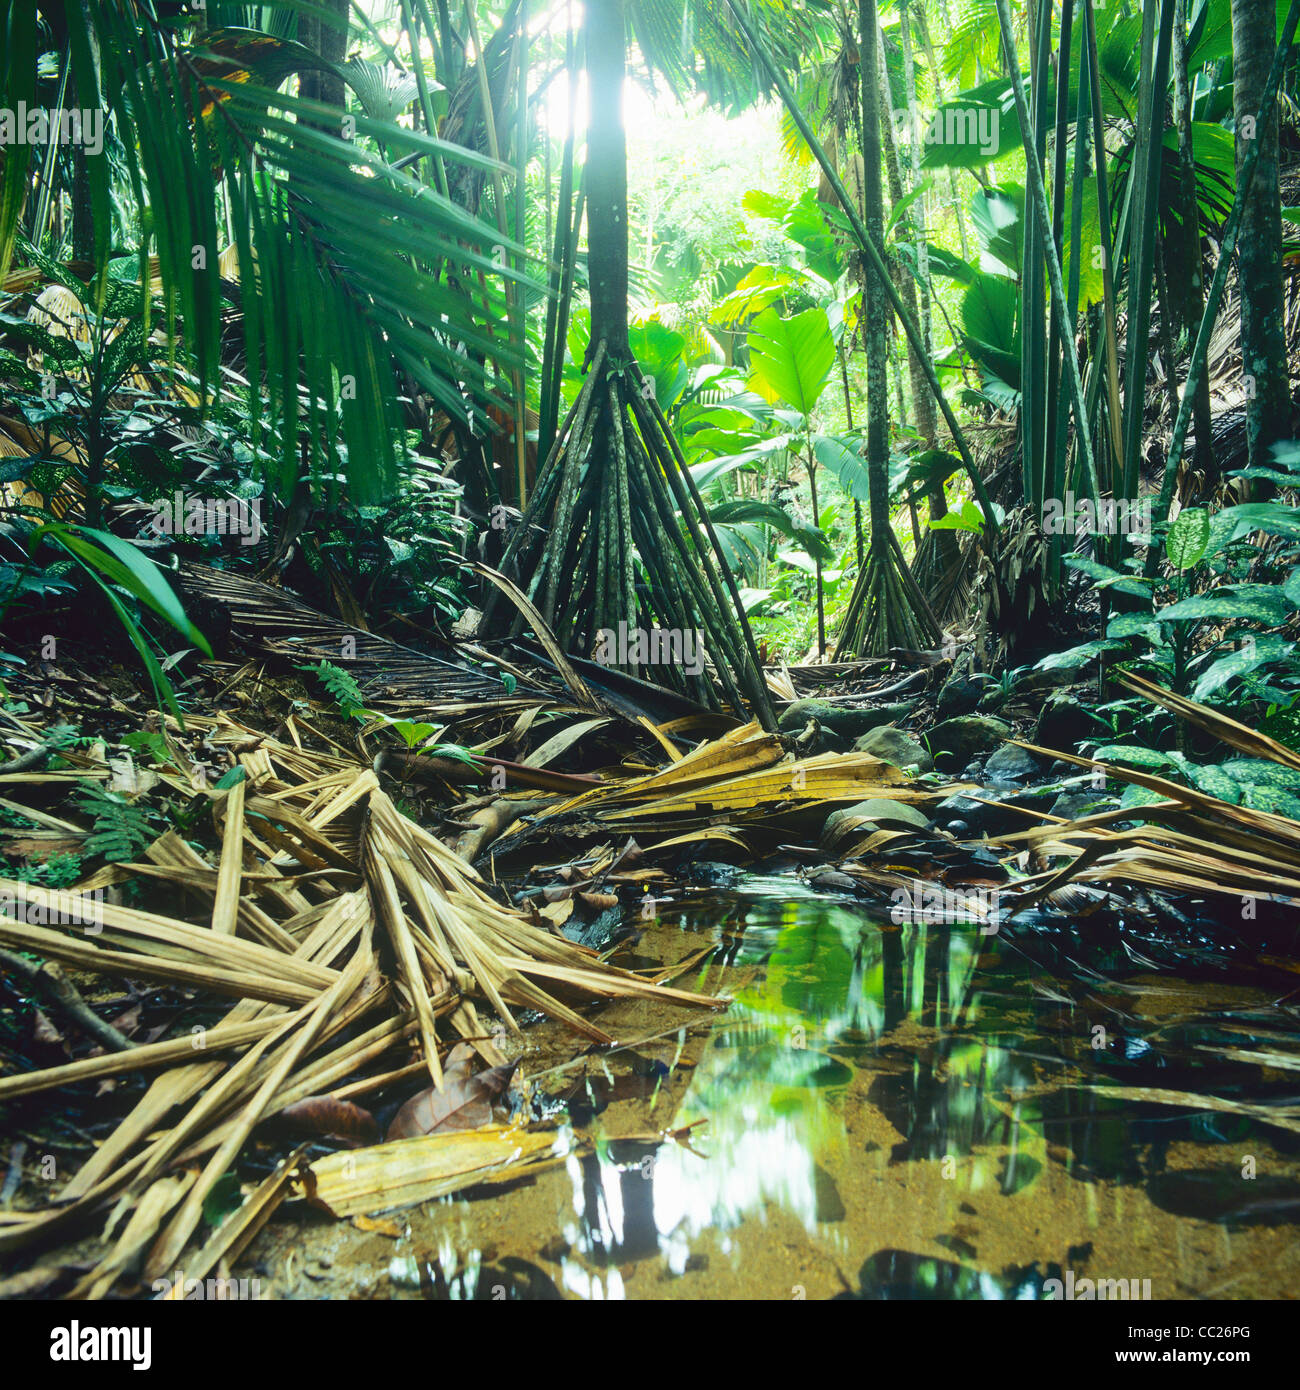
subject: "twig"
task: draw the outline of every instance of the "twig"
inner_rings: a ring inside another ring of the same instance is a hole
[[[137,1046],[110,1024],[98,1018],[56,962],[48,962],[38,965],[6,950],[0,949],[0,970],[38,988],[86,1033],[107,1049],[120,1052],[132,1049]]]
[[[53,743],[45,743],[15,757],[0,765],[0,774],[8,775],[28,772],[41,767],[55,750]]]

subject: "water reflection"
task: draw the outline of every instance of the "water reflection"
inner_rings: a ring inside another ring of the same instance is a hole
[[[1038,1258],[981,1268],[975,1199],[1033,1201],[1049,1167],[1086,1187],[1091,1225],[1120,1212],[1119,1188],[1140,1188],[1140,1210],[1198,1215],[1232,1229],[1288,1223],[1300,1218],[1300,1187],[1291,1173],[1245,1193],[1231,1181],[1242,1144],[1293,1153],[1295,1139],[1240,1115],[1114,1100],[1089,1093],[1090,1081],[1267,1097],[1280,1085],[1262,1067],[1215,1057],[1206,1040],[1242,1041],[1219,1014],[1163,1026],[1143,1015],[1142,1000],[1117,980],[1138,970],[1124,951],[1107,961],[1113,981],[1091,969],[1073,972],[1057,942],[1047,963],[1009,935],[984,936],[972,927],[881,921],[856,906],[751,883],[749,893],[712,900],[681,916],[681,929],[713,931],[721,960],[752,979],[698,1050],[691,1081],[672,1124],[707,1121],[696,1146],[603,1143],[568,1160],[573,1210],[561,1218],[563,1286],[585,1297],[618,1297],[632,1268],[654,1259],[670,1277],[701,1267],[705,1247],[743,1270],[749,1253],[794,1221],[811,1249],[837,1262],[846,1297],[1035,1298],[1066,1258],[1082,1259],[1043,1210]],[[958,1260],[913,1255],[872,1236],[877,1216],[905,1238],[937,1241]],[[1166,1173],[1171,1144],[1207,1145],[1206,1172]],[[601,1134],[600,1104],[572,1116]],[[852,1281],[864,1240],[876,1245]],[[901,1170],[909,1186],[885,1181]]]

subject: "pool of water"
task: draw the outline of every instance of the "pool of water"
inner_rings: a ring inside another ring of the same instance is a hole
[[[245,1263],[282,1297],[1035,1299],[1063,1293],[1084,1298],[1106,1280],[1106,1296],[1273,1298],[1290,1296],[1300,1277],[1300,976],[1210,941],[1143,943],[1105,926],[979,930],[973,926],[902,922],[779,875],[689,897],[624,946],[619,962],[650,965],[708,953],[678,984],[733,999],[725,1013],[623,1001],[601,1012],[601,1025],[630,1047],[573,1062],[574,1042],[545,1021],[527,1030],[522,1063],[530,1114],[555,1120],[568,1158],[530,1181],[430,1203],[359,1230],[292,1203],[251,1248]]]

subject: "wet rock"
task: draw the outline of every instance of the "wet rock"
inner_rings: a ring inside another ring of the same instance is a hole
[[[815,1219],[820,1224],[831,1224],[843,1221],[847,1213],[834,1178],[819,1165],[814,1166]]]
[[[629,934],[621,907],[616,906],[600,910],[590,921],[583,921],[578,914],[570,917],[560,929],[562,935],[578,944],[597,951],[604,951],[618,939]]]
[[[940,802],[935,809],[935,821],[953,834],[966,833],[979,825],[986,808],[982,803],[970,797],[959,794],[955,794]],[[954,824],[961,827],[960,832],[954,829]]]
[[[1049,807],[1049,814],[1067,819],[1077,819],[1110,808],[1116,804],[1116,799],[1101,792],[1072,792],[1060,794]]]
[[[1036,723],[1033,742],[1041,747],[1074,753],[1082,741],[1097,734],[1100,727],[1075,695],[1066,691],[1056,691],[1044,705]]]
[[[1012,678],[1012,689],[1016,697],[1023,697],[1047,692],[1076,684],[1079,679],[1079,670],[1063,667],[1044,671],[1033,666],[1017,669]]]
[[[939,720],[945,720],[973,713],[990,684],[989,677],[958,674],[952,676],[941,688],[937,697],[936,712]]]
[[[1240,1166],[1230,1164],[1221,1169],[1166,1171],[1151,1176],[1146,1185],[1147,1194],[1156,1206],[1178,1215],[1216,1223],[1232,1229],[1260,1225],[1271,1226],[1295,1223],[1300,1216],[1300,1182],[1277,1175],[1261,1174],[1253,1179],[1243,1178]]]
[[[1008,743],[993,753],[985,764],[984,775],[996,781],[1011,783],[1025,782],[1039,775],[1041,765],[1038,759],[1026,750],[1013,744]]]
[[[882,826],[915,828],[923,831],[930,827],[931,821],[915,806],[886,798],[870,798],[852,806],[834,811],[826,820],[822,834],[822,845],[828,848],[852,836],[866,837]]]
[[[879,1251],[864,1262],[859,1272],[860,1290],[837,1295],[836,1299],[851,1300],[1002,1301],[1044,1298],[1045,1279],[1062,1277],[1060,1267],[1050,1263],[1042,1274],[1035,1263],[1026,1267],[1010,1266],[999,1272],[987,1271],[906,1251],[888,1249]]]
[[[1011,733],[1010,726],[1003,721],[988,715],[968,714],[943,721],[930,730],[928,737],[931,751],[937,762],[941,754],[945,755],[953,765],[963,765],[976,755],[989,750],[1006,741]]]
[[[879,726],[895,722],[907,716],[915,706],[915,702],[884,705],[870,708],[849,706],[818,699],[804,699],[793,702],[781,715],[778,722],[779,731],[786,734],[799,734],[812,718],[824,729],[846,739],[855,739]]]
[[[691,882],[705,886],[727,888],[735,886],[746,877],[747,869],[719,861],[705,860],[697,860],[690,863],[685,870]]]
[[[984,788],[979,791],[978,797],[956,794],[945,799],[935,809],[935,821],[953,835],[998,835],[1011,830],[1025,828],[1034,822],[1022,813],[1022,809],[1046,809],[1054,794],[1054,788],[1009,789]]]
[[[995,713],[1007,703],[1007,694],[1001,685],[994,684],[986,687],[976,707],[977,711],[983,713]]]
[[[901,769],[915,765],[921,773],[933,771],[933,763],[929,753],[921,743],[909,734],[891,725],[884,725],[871,730],[857,739],[854,745],[854,751],[868,754]]]

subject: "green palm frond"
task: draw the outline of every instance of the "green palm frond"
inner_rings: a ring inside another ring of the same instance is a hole
[[[73,70],[78,92],[100,90],[122,141],[135,201],[147,213],[164,289],[169,334],[192,358],[200,388],[210,399],[221,380],[221,322],[227,310],[217,259],[227,236],[217,212],[225,203],[238,259],[245,360],[254,421],[265,419],[279,446],[279,475],[271,480],[283,493],[293,486],[307,453],[313,473],[346,476],[356,501],[369,501],[388,493],[398,476],[402,383],[412,382],[452,416],[465,419],[472,399],[492,397],[499,374],[521,360],[521,345],[503,328],[502,291],[506,278],[537,288],[517,267],[519,250],[492,226],[395,165],[411,155],[478,171],[505,169],[481,154],[399,125],[288,95],[278,88],[306,62],[297,44],[242,30],[209,30],[187,40],[153,22],[132,0],[106,0],[88,7],[68,6]],[[38,22],[29,3],[13,0],[5,8],[9,93],[23,91],[22,54],[35,72]],[[109,170],[103,154],[87,157],[101,285],[107,264]],[[17,218],[8,192],[17,163],[9,149],[0,176],[0,265],[7,259]]]
[[[756,66],[730,15],[726,0],[633,0],[626,6],[630,31],[648,68],[665,81],[678,97],[688,90],[700,91],[712,102],[737,112],[773,90],[760,67]],[[786,73],[793,73],[826,52],[834,42],[833,4],[826,0],[750,0],[751,18],[762,34],[769,57]]]
[[[945,76],[960,88],[972,87],[1000,70],[1000,37],[994,0],[966,0],[942,48],[941,61]]]

